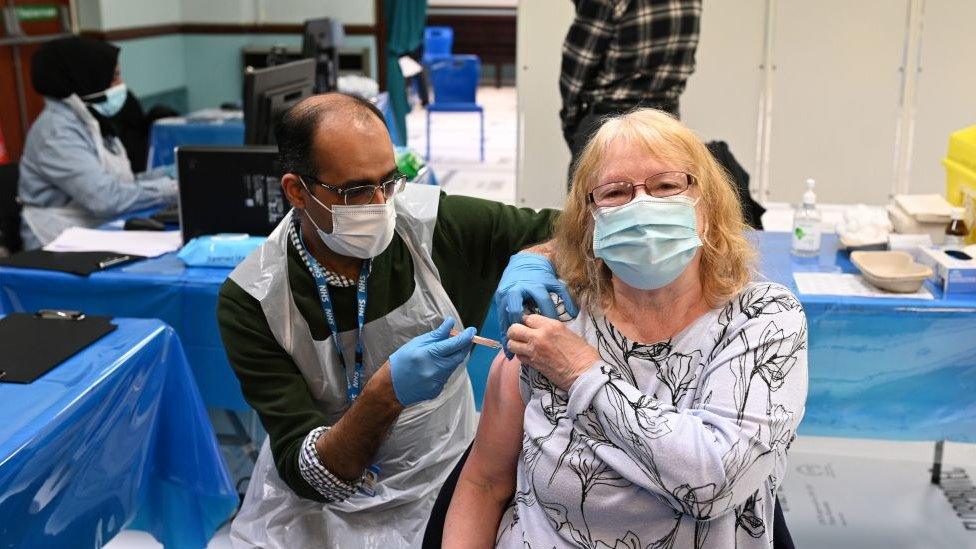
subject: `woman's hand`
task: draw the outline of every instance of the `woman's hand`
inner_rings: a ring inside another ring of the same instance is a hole
[[[558,387],[567,391],[577,378],[592,367],[600,358],[598,351],[579,336],[572,332],[560,321],[548,318],[542,315],[532,314],[525,317],[522,324],[512,324],[507,332],[509,349],[524,363],[532,367],[545,376]]]

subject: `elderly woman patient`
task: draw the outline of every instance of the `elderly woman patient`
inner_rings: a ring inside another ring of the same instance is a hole
[[[577,318],[563,322],[532,314],[508,331],[511,361],[500,354],[492,366],[478,433],[452,499],[444,530],[444,546],[451,547],[738,548],[771,547],[775,497],[787,468],[787,452],[803,414],[807,388],[807,324],[800,304],[784,286],[751,280],[753,254],[732,185],[695,135],[668,114],[646,108],[609,120],[596,133],[581,156],[553,244],[556,269],[582,307]]]

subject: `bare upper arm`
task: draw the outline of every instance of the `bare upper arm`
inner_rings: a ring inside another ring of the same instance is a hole
[[[510,486],[514,486],[515,475],[523,432],[523,419],[525,407],[519,389],[519,377],[521,365],[518,359],[506,360],[504,354],[500,352],[493,362],[488,378],[481,416],[477,433],[471,453],[465,465],[464,476],[477,483],[488,483],[503,490],[510,490]]]

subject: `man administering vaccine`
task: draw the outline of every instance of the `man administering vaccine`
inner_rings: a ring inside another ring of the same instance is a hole
[[[218,318],[225,347],[246,398],[259,415],[269,436],[260,452],[241,511],[232,524],[231,537],[235,547],[418,547],[437,491],[474,434],[476,420],[471,386],[465,367],[476,327],[484,318],[497,285],[506,290],[499,297],[514,307],[533,296],[551,308],[548,291],[563,292],[546,257],[518,251],[548,239],[556,212],[523,209],[474,198],[444,195],[436,186],[406,184],[395,165],[393,148],[380,112],[361,98],[335,93],[310,97],[287,112],[276,128],[284,191],[293,208],[266,241],[233,271],[219,293]]]

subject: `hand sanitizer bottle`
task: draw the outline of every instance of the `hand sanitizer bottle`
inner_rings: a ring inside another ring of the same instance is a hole
[[[792,240],[792,253],[799,256],[814,256],[819,255],[821,244],[821,215],[816,206],[816,196],[814,191],[815,183],[814,179],[806,179],[807,190],[803,196],[803,200],[794,213]]]

